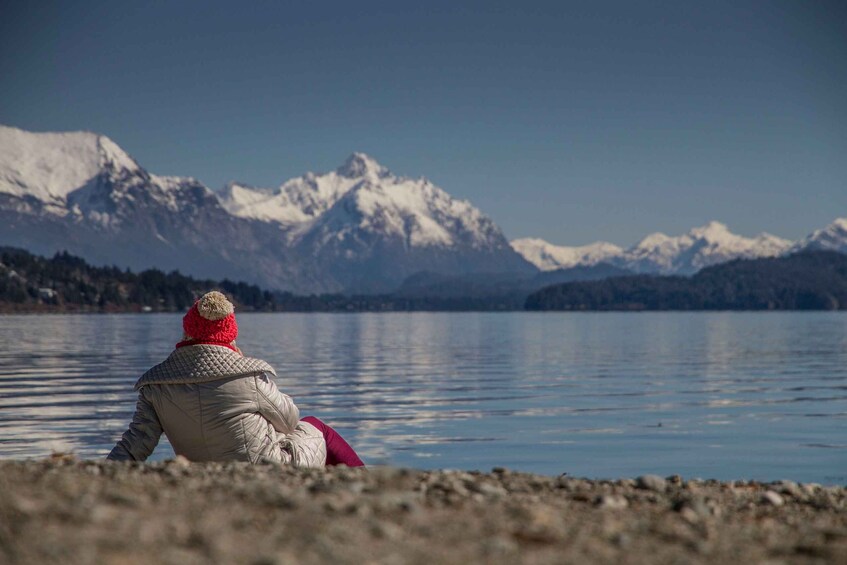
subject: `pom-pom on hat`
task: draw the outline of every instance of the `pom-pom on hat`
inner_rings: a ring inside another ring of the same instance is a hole
[[[180,342],[177,346],[196,344],[212,344],[229,346],[237,337],[238,329],[234,313],[234,306],[223,294],[217,291],[213,291],[203,295],[188,311],[183,318],[183,329],[187,337],[186,341]]]

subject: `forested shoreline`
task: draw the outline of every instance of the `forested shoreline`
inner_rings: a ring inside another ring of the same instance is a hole
[[[220,290],[229,295],[240,311],[267,312],[348,312],[413,311],[494,311],[523,309],[524,295],[465,297],[451,297],[323,294],[319,295],[297,295],[287,292],[272,292],[247,283],[228,280],[217,281],[190,277],[175,271],[167,273],[157,269],[150,269],[137,273],[115,267],[95,267],[78,257],[62,252],[57,253],[51,258],[44,258],[18,248],[0,247],[0,313],[69,313],[180,312],[186,310],[198,296],[212,289]]]
[[[566,311],[721,310],[847,310],[847,255],[834,252],[806,252],[778,258],[733,261],[704,269],[692,277],[639,275],[610,277],[602,280],[571,282],[551,285],[533,293],[519,291],[519,286],[504,285],[501,293],[492,293],[491,287],[470,285],[455,288],[480,289],[478,294],[417,294],[406,292],[376,295],[315,294],[306,296],[265,290],[249,283],[226,280],[197,279],[175,271],[167,273],[154,268],[137,273],[115,267],[97,267],[63,251],[47,259],[18,248],[0,247],[0,313],[53,313],[180,312],[186,310],[200,294],[216,288],[229,295],[241,311],[270,312],[481,311],[562,310]]]
[[[600,281],[576,282],[550,286],[530,295],[526,302],[526,310],[599,311],[694,310],[847,310],[847,255],[829,251],[816,251],[795,254],[784,257],[749,260],[737,260],[703,269],[691,277],[642,275],[611,278]]]

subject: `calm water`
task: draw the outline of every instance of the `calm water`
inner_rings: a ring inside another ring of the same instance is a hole
[[[571,313],[393,314],[239,314],[240,344],[248,355],[267,359],[278,371],[280,388],[294,397],[303,414],[316,414],[338,428],[369,462],[424,468],[490,469],[493,465],[548,474],[607,477],[681,473],[684,477],[789,479],[836,484],[847,483],[847,315],[836,313]],[[71,450],[86,458],[104,457],[129,422],[136,398],[131,385],[145,369],[166,357],[181,334],[180,315],[91,315],[87,316],[2,316],[0,325],[0,458],[24,458]],[[152,456],[157,459],[173,456],[165,439]]]

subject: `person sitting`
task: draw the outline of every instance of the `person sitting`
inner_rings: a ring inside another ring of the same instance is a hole
[[[354,467],[364,465],[356,453],[334,429],[314,416],[299,419],[299,410],[291,398],[277,388],[274,369],[264,361],[243,356],[235,342],[238,330],[232,303],[221,292],[211,291],[198,299],[183,317],[184,337],[167,359],[144,373],[135,385],[138,397],[132,422],[106,458],[117,461],[144,461],[150,456],[164,432],[175,452],[191,461],[243,461],[252,463],[275,462],[310,468],[342,464]]]

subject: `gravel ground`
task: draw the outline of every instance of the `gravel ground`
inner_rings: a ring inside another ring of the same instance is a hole
[[[490,473],[409,470],[392,468],[301,470],[275,465],[193,464],[182,458],[153,464],[81,461],[61,455],[42,461],[0,462],[0,563],[129,564],[245,563],[255,565],[299,563],[682,563],[847,563],[847,489],[813,484],[699,481],[650,476],[612,481],[542,476],[495,469]]]

